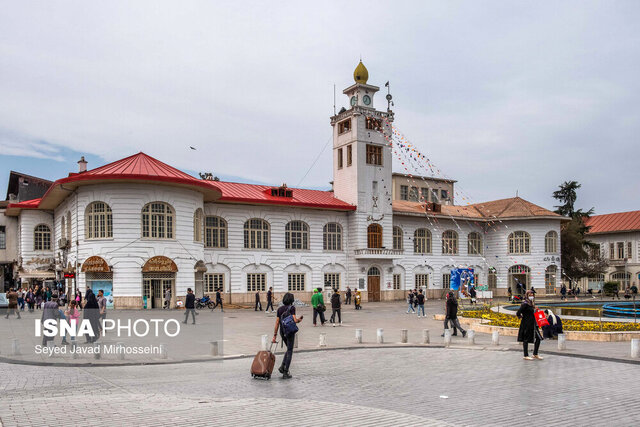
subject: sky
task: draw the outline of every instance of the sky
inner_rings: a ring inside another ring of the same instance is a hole
[[[226,180],[327,189],[332,178],[331,127],[335,83],[338,109],[349,104],[341,90],[353,84],[353,71],[361,57],[369,72],[369,83],[382,87],[390,80],[397,128],[474,202],[518,196],[553,210],[552,192],[565,180],[580,181],[577,207],[594,208],[597,214],[640,209],[639,184],[640,118],[640,2],[634,1],[491,1],[314,2],[108,1],[6,2],[0,17],[0,189],[3,197],[10,169],[55,180],[77,170],[77,160],[84,154],[91,168],[142,151],[192,174],[207,170]],[[382,95],[377,95],[375,107],[387,109]],[[400,164],[394,164],[395,171],[405,172]]]

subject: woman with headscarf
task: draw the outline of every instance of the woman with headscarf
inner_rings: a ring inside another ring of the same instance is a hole
[[[524,359],[526,360],[543,359],[538,353],[541,341],[541,337],[534,314],[535,312],[534,296],[532,292],[528,290],[522,303],[516,314],[517,317],[521,319],[517,341],[523,343]],[[528,347],[528,343],[534,343],[533,357],[529,356]]]
[[[94,336],[92,337],[87,336],[86,341],[90,343],[97,341],[99,334],[99,306],[95,295],[91,289],[87,289],[85,296],[86,305],[85,303],[83,318],[89,320]]]
[[[543,338],[548,339],[546,338],[552,339],[559,334],[563,333],[562,326],[562,322],[559,316],[555,315],[550,309],[545,309],[544,312],[547,317],[547,320],[550,324],[542,327],[543,334]]]

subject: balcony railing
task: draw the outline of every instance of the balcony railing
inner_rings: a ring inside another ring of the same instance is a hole
[[[403,254],[403,250],[397,249],[375,248],[369,248],[365,249],[355,249],[355,256],[376,256],[389,257],[400,256]]]

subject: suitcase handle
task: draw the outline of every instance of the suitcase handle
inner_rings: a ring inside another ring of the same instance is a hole
[[[271,342],[269,347],[269,351],[273,353],[273,351],[274,345],[277,350],[277,346],[278,342],[276,339],[276,342]]]

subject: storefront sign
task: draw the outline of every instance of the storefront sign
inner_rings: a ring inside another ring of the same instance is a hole
[[[102,257],[98,256],[92,256],[86,259],[82,265],[81,272],[112,272],[107,262]]]
[[[75,273],[64,273],[63,277],[66,278],[75,278]]]
[[[162,256],[156,256],[149,259],[145,264],[142,269],[142,273],[153,272],[178,272],[178,268],[174,261],[169,258]]]

